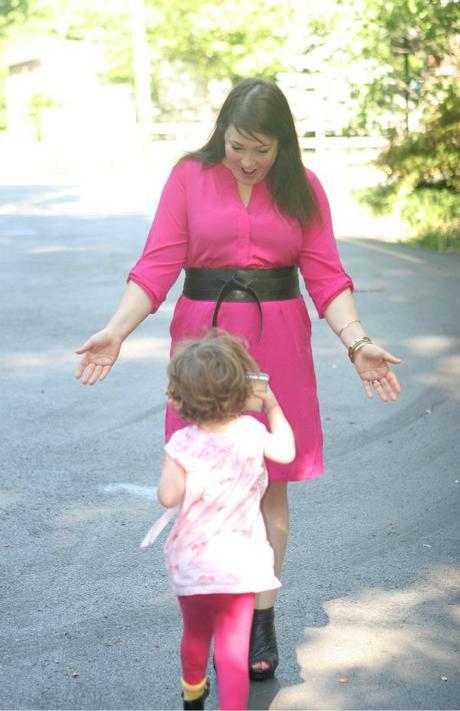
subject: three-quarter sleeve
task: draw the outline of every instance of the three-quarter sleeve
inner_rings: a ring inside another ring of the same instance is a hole
[[[164,186],[142,255],[128,275],[128,280],[132,280],[145,290],[152,300],[152,314],[156,311],[165,299],[169,290],[177,279],[184,264],[187,252],[188,236],[187,204],[185,184],[185,163],[179,163],[173,169]]]
[[[316,217],[303,229],[303,242],[299,266],[308,292],[317,310],[319,317],[323,318],[328,305],[336,296],[348,288],[353,290],[353,282],[342,266],[333,230],[329,203],[325,191],[315,174],[308,170],[307,173],[309,181],[316,195],[321,215],[320,218]]]

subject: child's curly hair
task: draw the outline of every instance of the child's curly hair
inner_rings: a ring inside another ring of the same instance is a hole
[[[240,414],[244,409],[245,403],[252,393],[252,383],[247,377],[248,372],[260,373],[260,369],[244,347],[242,340],[218,329],[212,329],[204,338],[184,341],[178,346],[168,366],[169,385],[166,392],[173,402],[178,413],[183,419],[197,422],[216,421],[223,420]]]

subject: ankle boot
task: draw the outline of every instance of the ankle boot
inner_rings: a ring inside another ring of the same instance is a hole
[[[250,679],[254,681],[263,681],[272,678],[278,665],[278,652],[274,620],[274,607],[266,609],[255,610],[253,618],[250,643],[249,664],[249,671]],[[269,665],[267,670],[263,670],[254,669],[253,665],[258,662],[265,662]]]

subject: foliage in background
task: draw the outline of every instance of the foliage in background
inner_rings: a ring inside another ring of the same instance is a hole
[[[21,25],[27,16],[28,4],[28,0],[0,0],[0,46],[8,38],[9,34],[18,24]],[[4,62],[0,62],[0,131],[6,129],[6,90],[7,68]]]
[[[198,101],[213,103],[213,98],[208,91],[208,86],[225,79],[228,85],[241,78],[253,75],[275,76],[283,67],[280,57],[283,45],[289,33],[289,24],[291,17],[290,2],[280,3],[276,0],[253,0],[249,3],[238,0],[224,0],[218,3],[207,0],[146,0],[149,44],[152,50],[152,76],[158,102],[164,111],[172,112],[180,97],[168,91],[175,77],[182,77],[184,93],[188,82],[190,89],[190,102],[194,112]],[[219,95],[212,108],[217,108],[223,98]]]
[[[404,136],[399,141],[393,140],[380,156],[376,163],[385,170],[391,184],[396,185],[401,189],[415,188],[425,186],[441,187],[460,194],[460,173],[459,169],[460,147],[460,86],[451,84],[442,100],[436,105],[427,105],[419,129]]]
[[[410,134],[397,141],[393,140],[378,158],[377,163],[387,174],[387,182],[362,192],[361,199],[379,214],[396,209],[409,227],[409,233],[419,244],[443,251],[460,251],[460,88],[453,83],[447,91],[444,99],[436,106],[430,106],[426,111],[418,131]]]
[[[247,75],[260,74],[274,77],[283,66],[280,60],[281,48],[288,35],[291,14],[289,1],[281,4],[276,0],[253,0],[249,3],[238,0],[226,0],[216,3],[205,0],[145,0],[151,67],[153,99],[166,104],[158,108],[168,111],[168,85],[173,77],[177,84],[189,82],[206,91],[208,82],[224,78],[235,80]],[[14,36],[16,44],[44,37],[74,40],[88,40],[98,47],[100,63],[99,74],[104,81],[133,83],[133,72],[130,3],[125,0],[81,0],[77,3],[73,0],[0,0],[5,19],[0,26],[0,42],[4,45]],[[196,110],[197,102],[196,97],[191,102],[191,108]]]
[[[276,0],[253,0],[249,3],[238,0],[224,0],[218,3],[207,0],[146,0],[150,44],[154,50],[154,57],[172,62],[178,61],[196,66],[201,76],[208,80],[226,78],[234,80],[253,74],[265,73],[274,76],[281,68],[279,57],[281,48],[288,35],[291,16],[289,2],[281,4]]]
[[[401,217],[409,227],[409,235],[416,244],[439,251],[460,253],[460,202],[458,194],[448,191],[432,187],[430,188],[420,188],[407,195],[401,206]]]
[[[220,0],[145,0],[152,80],[152,91],[157,117],[169,119],[193,118],[199,110],[212,104],[213,89],[221,83],[221,94],[215,90],[214,109],[231,83],[247,75],[281,76],[298,83],[300,100],[305,105],[312,101],[312,111],[324,124],[332,117],[347,135],[380,135],[388,139],[388,148],[379,156],[378,165],[387,174],[387,182],[367,192],[363,199],[376,210],[397,209],[415,233],[452,248],[458,243],[458,202],[459,198],[458,147],[460,100],[456,83],[460,77],[459,22],[459,0],[323,0],[320,6],[312,0]],[[89,41],[98,47],[99,75],[104,82],[133,84],[133,69],[130,6],[128,0],[0,0],[0,54],[9,47],[44,37]],[[4,96],[5,69],[0,75],[0,129],[4,120]],[[33,109],[39,114],[43,103],[35,102]],[[330,96],[336,107],[324,102]]]
[[[43,110],[60,105],[52,97],[42,92],[35,92],[31,97],[29,103],[29,114],[33,121],[35,133],[35,138],[37,141],[41,141],[43,136],[42,115]]]
[[[337,0],[329,8],[329,12],[312,18],[312,25],[330,50],[324,60],[334,65],[338,74],[349,84],[354,117],[347,130],[351,134],[378,134],[393,138],[395,133],[404,133],[406,126],[406,114],[408,108],[410,121],[417,123],[421,104],[437,103],[438,97],[452,81],[451,69],[459,67],[460,55],[458,40],[460,28],[459,0],[357,0]]]
[[[0,0],[0,38],[4,37],[8,32],[9,29],[16,24],[23,22],[27,15],[28,9],[28,0]]]
[[[123,0],[81,0],[77,3],[72,0],[16,0],[21,3],[22,11],[10,15],[10,22],[5,26],[2,45],[3,51],[10,46],[25,44],[38,39],[49,38],[75,40],[88,40],[98,47],[101,57],[100,74],[110,81],[132,81],[130,28],[129,21],[129,4]],[[15,0],[0,0],[3,4],[13,4]]]
[[[431,247],[460,251],[459,219],[460,183],[459,173],[460,97],[458,82],[460,75],[460,49],[458,43],[460,31],[459,0],[406,0],[403,4],[397,0],[350,0],[346,3],[337,2],[331,32],[349,32],[354,39],[335,54],[335,59],[362,69],[352,76],[350,87],[355,113],[348,129],[349,134],[377,132],[388,139],[388,146],[375,162],[387,175],[386,182],[361,193],[361,199],[376,212],[396,210],[408,227],[409,234],[420,243]]]
[[[5,130],[7,126],[6,113],[7,109],[6,102],[6,88],[7,70],[5,66],[0,66],[0,131]]]

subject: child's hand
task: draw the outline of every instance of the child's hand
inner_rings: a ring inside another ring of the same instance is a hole
[[[258,398],[262,400],[263,404],[263,411],[266,413],[273,408],[280,405],[279,404],[275,396],[268,383],[265,391],[258,390],[253,393]]]
[[[263,409],[267,416],[269,427],[264,448],[264,453],[267,458],[280,463],[289,463],[293,461],[296,455],[294,434],[280,406],[276,397],[270,387],[267,387],[265,392],[258,392],[257,396],[263,403]]]

